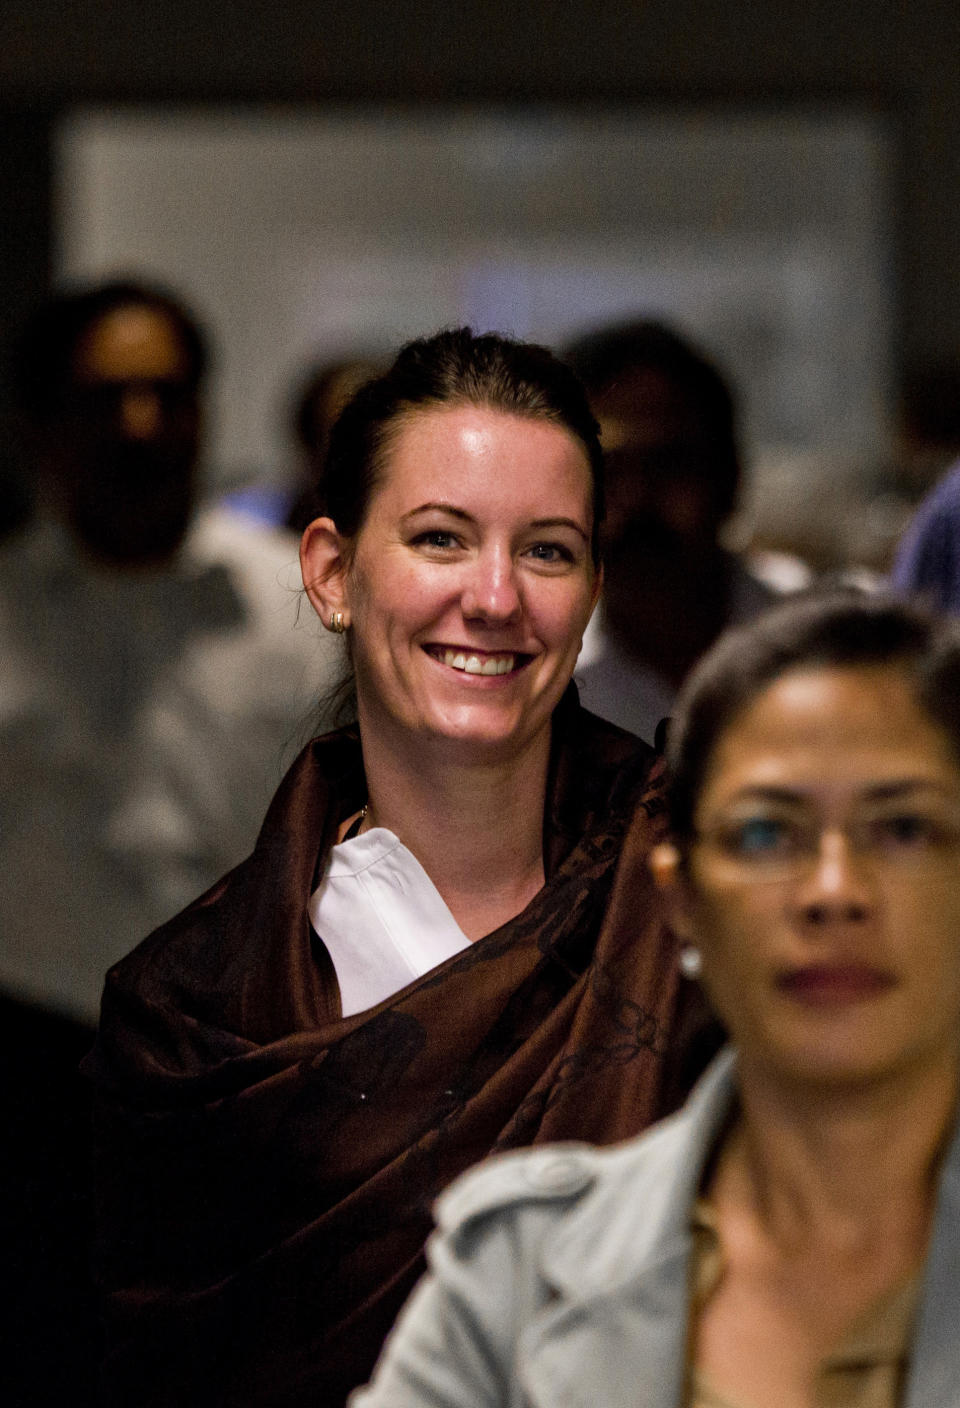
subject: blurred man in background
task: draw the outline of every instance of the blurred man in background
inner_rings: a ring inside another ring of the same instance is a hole
[[[325,513],[323,482],[330,431],[343,408],[361,386],[384,368],[365,356],[317,363],[297,384],[290,403],[284,406],[286,424],[291,434],[296,459],[286,482],[254,480],[231,490],[222,501],[232,510],[263,524],[281,525],[300,536],[311,521]]]
[[[318,364],[301,384],[295,400],[292,424],[300,462],[300,471],[285,521],[289,528],[300,535],[311,519],[326,513],[323,492],[323,478],[330,432],[342,409],[364,383],[385,369],[371,358],[360,356]]]
[[[299,582],[294,538],[254,526],[223,510],[200,510],[198,469],[207,353],[196,323],[174,298],[139,284],[112,283],[51,298],[23,332],[12,366],[24,461],[34,473],[39,516],[0,548],[0,741],[6,762],[0,811],[0,899],[6,919],[0,942],[0,988],[83,1021],[95,1021],[103,972],[145,933],[188,902],[247,853],[286,760],[317,722],[314,708],[339,666],[338,644],[328,634],[297,626]]]
[[[585,382],[601,430],[606,462],[607,515],[604,536],[604,586],[601,604],[587,632],[576,675],[584,705],[652,742],[661,719],[668,715],[676,689],[692,665],[728,624],[745,620],[772,599],[775,591],[722,545],[722,531],[735,508],[741,475],[733,397],[719,371],[696,349],[660,322],[641,320],[598,331],[569,347],[564,355]]]
[[[300,582],[294,536],[253,527],[233,514],[199,508],[199,466],[207,353],[202,333],[178,300],[141,284],[112,283],[52,297],[26,326],[12,357],[11,378],[19,429],[17,472],[38,507],[31,523],[18,522],[0,546],[0,913],[0,1053],[6,1074],[0,1097],[0,1232],[7,1269],[0,1396],[23,1407],[68,1402],[78,1408],[93,1404],[98,1325],[88,1267],[89,1103],[76,1066],[90,1045],[105,969],[155,926],[198,895],[249,850],[281,771],[300,740],[322,723],[316,704],[340,671],[339,644],[326,632],[297,627]]]

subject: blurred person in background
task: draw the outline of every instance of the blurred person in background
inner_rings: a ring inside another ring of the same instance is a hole
[[[428,1255],[431,1268],[389,1340],[373,1386],[350,1400],[355,1408],[543,1408],[571,1404],[626,1408],[955,1408],[960,1401],[960,1347],[956,1332],[960,1250],[960,641],[956,627],[889,601],[846,592],[790,601],[721,639],[684,686],[670,732],[672,836],[652,854],[652,867],[673,909],[686,974],[698,976],[732,1038],[678,1115],[645,1136],[604,1152],[573,1144],[493,1160],[443,1195]]]
[[[651,741],[659,723],[669,713],[675,692],[693,664],[727,625],[746,620],[775,598],[776,590],[722,544],[722,533],[735,508],[742,474],[733,397],[719,370],[697,349],[668,327],[651,320],[639,320],[599,330],[570,346],[565,355],[586,386],[600,427],[606,465],[608,510],[604,533],[604,587],[601,605],[587,634],[575,675],[586,707]]]
[[[960,368],[953,362],[922,369],[906,376],[899,468],[902,488],[909,491],[935,480],[913,514],[895,549],[889,584],[898,594],[923,597],[930,605],[955,615],[960,614],[960,458]]]
[[[23,330],[12,359],[13,392],[19,421],[21,462],[36,486],[37,517],[0,547],[0,742],[5,760],[0,805],[0,903],[6,918],[0,942],[0,989],[92,1025],[96,1018],[103,973],[143,931],[160,923],[251,849],[266,800],[342,653],[309,630],[295,630],[299,588],[295,539],[251,527],[227,512],[200,510],[199,460],[207,353],[204,336],[178,300],[142,283],[115,282],[53,295]]]
[[[21,467],[12,451],[13,433],[8,425],[3,425],[4,447],[0,454],[0,541],[19,530],[28,522],[34,510],[33,496],[31,486],[25,482]]]
[[[292,501],[286,514],[286,526],[300,535],[311,521],[326,512],[322,487],[330,435],[333,425],[346,404],[363,384],[383,371],[384,367],[368,358],[357,357],[324,363],[313,369],[303,382],[295,399],[292,423],[301,466]]]
[[[289,431],[295,450],[295,467],[283,482],[250,482],[230,491],[222,501],[232,510],[262,523],[283,526],[300,536],[309,522],[324,512],[322,486],[324,466],[331,428],[343,407],[360,386],[383,368],[371,360],[359,357],[319,363],[298,383],[290,405],[284,405],[284,429]]]
[[[420,1273],[433,1196],[457,1174],[491,1150],[577,1134],[609,1143],[677,1105],[713,1041],[697,991],[681,981],[645,861],[661,830],[661,767],[649,746],[583,710],[569,682],[599,586],[602,461],[596,426],[577,378],[543,348],[460,329],[407,345],[391,369],[359,390],[335,424],[325,465],[326,514],[307,526],[301,549],[305,587],[324,626],[349,642],[358,722],[313,741],[293,765],[271,806],[252,857],[108,974],[98,1044],[89,1068],[98,1090],[99,1271],[108,1313],[103,1402],[148,1408],[229,1403],[235,1408],[336,1408],[368,1374],[402,1300]]]
[[[76,1069],[92,1041],[105,967],[250,849],[285,750],[296,740],[339,651],[294,628],[297,606],[296,542],[197,508],[206,340],[177,299],[141,284],[117,282],[51,296],[24,328],[10,360],[16,417],[16,482],[27,487],[36,514],[19,513],[0,549],[0,910],[0,1049],[6,1074],[1,1098],[0,1233],[7,1268],[0,1397],[23,1408],[68,1402],[81,1408],[94,1402],[99,1330],[89,1272],[90,1096]]]
[[[198,468],[207,355],[204,337],[177,299],[140,283],[114,283],[53,295],[24,328],[10,361],[16,416],[16,482],[27,487],[37,515],[20,514],[0,548],[0,911],[0,1052],[6,1074],[0,1099],[0,1235],[6,1263],[0,1398],[21,1408],[93,1404],[100,1331],[89,1273],[90,1101],[76,1067],[91,1045],[105,968],[250,849],[286,750],[297,740],[342,652],[295,626],[299,587],[295,539],[253,530],[227,514],[200,510]]]

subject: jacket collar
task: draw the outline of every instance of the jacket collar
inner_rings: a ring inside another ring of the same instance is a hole
[[[636,1201],[626,1196],[636,1159],[636,1140],[602,1153],[604,1175],[580,1203],[546,1255],[543,1271],[558,1296],[551,1308],[524,1332],[521,1359],[524,1388],[536,1408],[595,1408],[595,1404],[629,1402],[639,1408],[672,1408],[681,1400],[686,1363],[690,1215],[706,1162],[735,1099],[735,1057],[729,1047],[714,1060],[682,1110],[643,1139],[643,1165],[636,1175]],[[960,1124],[958,1120],[941,1171],[934,1224],[924,1273],[903,1408],[955,1408],[960,1402],[960,1359],[956,1345],[956,1289],[960,1282]]]
[[[904,1408],[951,1408],[960,1403],[960,1355],[957,1348],[957,1289],[960,1284],[960,1124],[959,1120],[945,1157],[939,1184],[935,1217],[923,1279],[916,1331],[914,1335]]]
[[[617,1294],[689,1242],[690,1216],[706,1162],[735,1097],[735,1055],[729,1047],[716,1058],[693,1091],[683,1109],[642,1138],[642,1206],[627,1192],[634,1180],[638,1140],[629,1140],[601,1154],[602,1175],[593,1191],[575,1209],[545,1256],[544,1275],[562,1297],[582,1301]]]
[[[728,1048],[715,1060],[681,1112],[643,1138],[643,1165],[637,1169],[636,1140],[602,1153],[603,1175],[572,1214],[546,1255],[542,1273],[556,1291],[557,1301],[524,1332],[520,1360],[525,1391],[536,1408],[594,1408],[597,1403],[631,1403],[640,1408],[672,1408],[680,1399],[686,1357],[688,1261],[691,1247],[690,1214],[707,1158],[735,1098],[734,1055]]]

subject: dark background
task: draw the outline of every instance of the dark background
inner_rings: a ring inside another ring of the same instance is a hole
[[[415,0],[406,4],[359,0],[336,4],[302,0],[5,0],[0,8],[0,198],[0,337],[34,299],[49,278],[51,247],[49,133],[57,115],[75,103],[326,104],[429,104],[461,101],[705,105],[720,110],[863,106],[887,116],[897,150],[895,226],[897,323],[893,336],[899,367],[960,355],[960,149],[956,129],[960,100],[960,5],[942,0],[809,0],[804,4],[650,0],[646,3],[579,4],[558,0]]]

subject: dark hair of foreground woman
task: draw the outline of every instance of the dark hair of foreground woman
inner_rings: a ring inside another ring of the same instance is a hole
[[[544,350],[461,330],[416,343],[348,406],[333,433],[327,516],[307,528],[302,553],[308,594],[327,628],[345,635],[356,674],[359,723],[311,742],[283,780],[251,857],[109,972],[91,1074],[97,1088],[99,1215],[97,1259],[108,1327],[103,1402],[141,1407],[334,1408],[369,1374],[389,1325],[420,1272],[433,1199],[450,1180],[491,1151],[575,1136],[606,1143],[641,1129],[678,1103],[716,1041],[696,989],[682,983],[646,862],[664,827],[662,768],[647,745],[583,711],[569,678],[599,582],[595,554],[602,485],[595,429],[576,379]],[[372,1005],[346,1016],[333,952],[307,917],[312,898],[324,888],[332,849],[393,832],[442,894],[446,858],[460,854],[483,907],[462,950]],[[534,852],[524,886],[512,885],[513,833]],[[481,657],[497,671],[466,668]]]
[[[768,684],[788,670],[809,667],[895,666],[907,673],[922,711],[941,727],[960,757],[960,639],[952,626],[939,617],[887,598],[842,589],[825,594],[817,591],[798,596],[769,611],[748,627],[727,632],[690,676],[671,719],[669,739],[671,835],[685,846],[693,839],[695,805],[717,741],[732,719]]]
[[[826,1408],[954,1408],[960,1400],[956,1297],[960,1268],[960,632],[956,625],[890,601],[843,593],[789,602],[722,639],[687,681],[671,734],[676,783],[673,839],[655,847],[650,861],[684,942],[684,971],[698,974],[731,1039],[677,1115],[640,1137],[603,1151],[576,1144],[511,1154],[471,1173],[440,1197],[427,1274],[390,1337],[372,1385],[350,1400],[354,1408],[524,1408],[600,1404],[607,1408]]]

